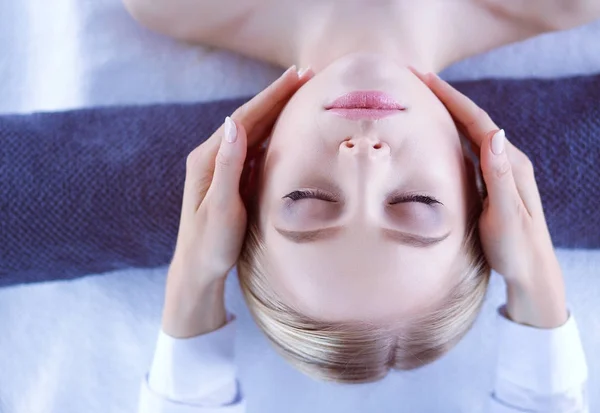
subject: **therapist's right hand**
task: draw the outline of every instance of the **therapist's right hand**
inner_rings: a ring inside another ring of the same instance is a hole
[[[459,128],[472,143],[472,147],[479,156],[481,169],[487,192],[479,225],[480,238],[487,259],[491,267],[505,279],[507,286],[507,315],[515,322],[541,328],[555,328],[565,323],[568,317],[565,300],[564,283],[560,266],[555,253],[546,221],[532,163],[526,155],[506,139],[505,132],[494,123],[488,114],[470,99],[433,73],[424,75],[416,73],[445,105],[455,120]]]
[[[299,73],[292,67],[267,88],[234,112],[216,132],[188,155],[179,230],[175,250],[168,273],[162,328],[165,333],[175,338],[188,338],[214,331],[224,325],[226,321],[223,293],[225,276],[238,260],[246,229],[246,213],[240,193],[240,182],[247,154],[257,150],[269,134],[272,127],[286,103],[302,85],[312,77],[313,72],[309,70]]]

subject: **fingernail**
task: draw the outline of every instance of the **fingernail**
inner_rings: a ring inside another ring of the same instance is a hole
[[[434,74],[436,73],[428,72],[422,75],[422,76],[426,84],[427,83],[428,83],[435,79],[436,75]]]
[[[502,154],[504,150],[506,137],[505,134],[505,130],[501,129],[492,137],[491,148],[492,152],[496,155],[498,155]]]
[[[310,69],[310,67],[306,67],[298,70],[298,77],[300,78],[307,73]]]
[[[282,77],[286,75],[290,72],[295,71],[293,72],[297,72],[297,66],[295,65],[293,65],[287,69],[282,75]]]
[[[235,123],[228,115],[225,120],[225,131],[224,136],[226,141],[230,143],[234,143],[237,139],[237,128]]]
[[[444,80],[437,74],[438,73],[433,72],[429,72],[428,75],[430,79]]]

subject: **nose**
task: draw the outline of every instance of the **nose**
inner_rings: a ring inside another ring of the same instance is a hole
[[[366,156],[374,158],[389,156],[390,152],[390,148],[387,143],[375,137],[369,136],[361,136],[359,137],[349,137],[343,140],[340,145],[340,153],[346,153],[356,155]]]

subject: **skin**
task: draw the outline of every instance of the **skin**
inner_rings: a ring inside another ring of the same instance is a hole
[[[285,67],[295,64],[299,67],[311,66],[317,73],[335,58],[360,50],[378,51],[397,58],[402,54],[410,58],[408,63],[423,71],[439,71],[454,62],[485,51],[549,31],[569,29],[600,18],[600,1],[592,0],[422,0],[417,2],[404,0],[303,0],[124,0],[125,5],[134,18],[151,29],[182,40],[230,50],[251,57]],[[426,49],[427,56],[418,56],[421,49]]]
[[[268,251],[267,262],[275,289],[303,312],[329,320],[406,318],[441,298],[453,283],[465,229],[467,169],[455,125],[449,112],[453,98],[441,99],[432,84],[408,68],[408,64],[426,72],[438,72],[459,59],[548,31],[564,29],[588,22],[600,15],[598,2],[532,1],[440,1],[406,2],[266,1],[128,0],[125,5],[142,24],[177,38],[225,48],[280,65],[298,64],[311,67],[318,74],[299,90],[285,106],[272,132],[263,167],[260,195],[260,222]],[[535,245],[528,258],[519,250],[514,258],[497,242],[489,241],[485,252],[492,265],[505,261],[515,262],[504,275],[508,283],[509,316],[522,323],[553,328],[566,320],[563,280],[548,238],[521,237]],[[212,330],[225,320],[221,301],[208,298],[222,295],[222,279],[227,271],[211,269],[204,259],[191,264],[191,254],[208,244],[185,240],[178,244],[169,277],[172,288],[167,291],[164,331],[175,336],[189,336]],[[387,92],[408,107],[406,112],[378,121],[349,121],[326,112],[323,107],[342,94],[355,90],[378,90]],[[191,327],[181,321],[192,307],[178,311],[182,303],[199,299],[220,314],[208,327],[192,316]],[[424,248],[400,243],[382,235],[382,228],[428,237],[449,236],[438,244]],[[327,238],[300,243],[281,234],[292,231],[310,231],[335,226],[344,227]],[[391,205],[389,193],[417,193],[437,198],[442,204],[429,205],[414,201]],[[532,274],[533,268],[552,274],[552,300],[540,311],[540,277]],[[329,200],[307,199],[292,201],[284,196],[300,189],[312,189],[328,194]],[[511,237],[513,233],[498,235],[508,217],[495,215],[484,238]],[[198,268],[204,281],[190,290],[188,282]],[[489,178],[504,176],[512,163],[504,163],[501,173],[490,172]],[[497,127],[484,122],[488,141]],[[212,251],[211,258],[225,254],[231,262],[232,252]],[[203,225],[185,223],[203,233]],[[536,228],[512,228],[529,234]],[[535,221],[546,228],[543,215]],[[187,232],[182,214],[181,233]]]
[[[225,124],[208,139],[189,154],[186,163],[186,175],[179,230],[174,254],[169,270],[163,319],[163,330],[174,337],[191,337],[217,329],[225,323],[226,316],[223,293],[225,276],[238,260],[246,228],[246,212],[239,191],[240,181],[247,154],[251,154],[262,142],[280,113],[283,106],[297,90],[309,80],[312,72],[299,77],[295,70],[288,70],[270,86],[232,114],[231,118],[235,125],[228,135],[235,138],[228,141]]]
[[[262,190],[260,196],[260,223],[267,251],[268,273],[275,289],[289,305],[314,318],[330,321],[380,321],[406,318],[425,309],[430,303],[441,301],[456,279],[466,225],[467,203],[466,166],[456,126],[444,105],[410,70],[379,54],[360,53],[336,60],[296,93],[284,109],[273,131],[262,170]],[[383,90],[402,103],[407,110],[380,120],[349,120],[324,109],[334,98],[354,90]],[[410,194],[433,197],[442,204],[429,205],[421,202],[393,202],[396,197]],[[312,198],[293,200],[286,195],[303,190],[319,191]],[[294,233],[328,229],[330,233],[308,239]],[[448,235],[442,242],[427,246],[413,238],[440,238]],[[406,233],[402,240],[390,231]]]
[[[507,287],[507,297],[506,314],[515,322],[540,328],[553,328],[564,324],[568,318],[562,272],[554,251],[532,165],[528,157],[505,138],[504,134],[487,114],[472,101],[434,74],[426,76],[416,73],[424,81],[445,105],[456,120],[458,127],[469,139],[479,157],[483,177],[488,193],[479,222],[480,237],[486,257],[491,267],[504,277]]]

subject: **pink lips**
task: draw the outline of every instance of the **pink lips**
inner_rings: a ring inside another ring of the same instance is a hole
[[[396,114],[406,109],[386,93],[377,91],[359,91],[346,94],[340,97],[330,104],[325,109],[343,117],[353,120],[361,120],[365,119],[374,120],[379,119]]]

